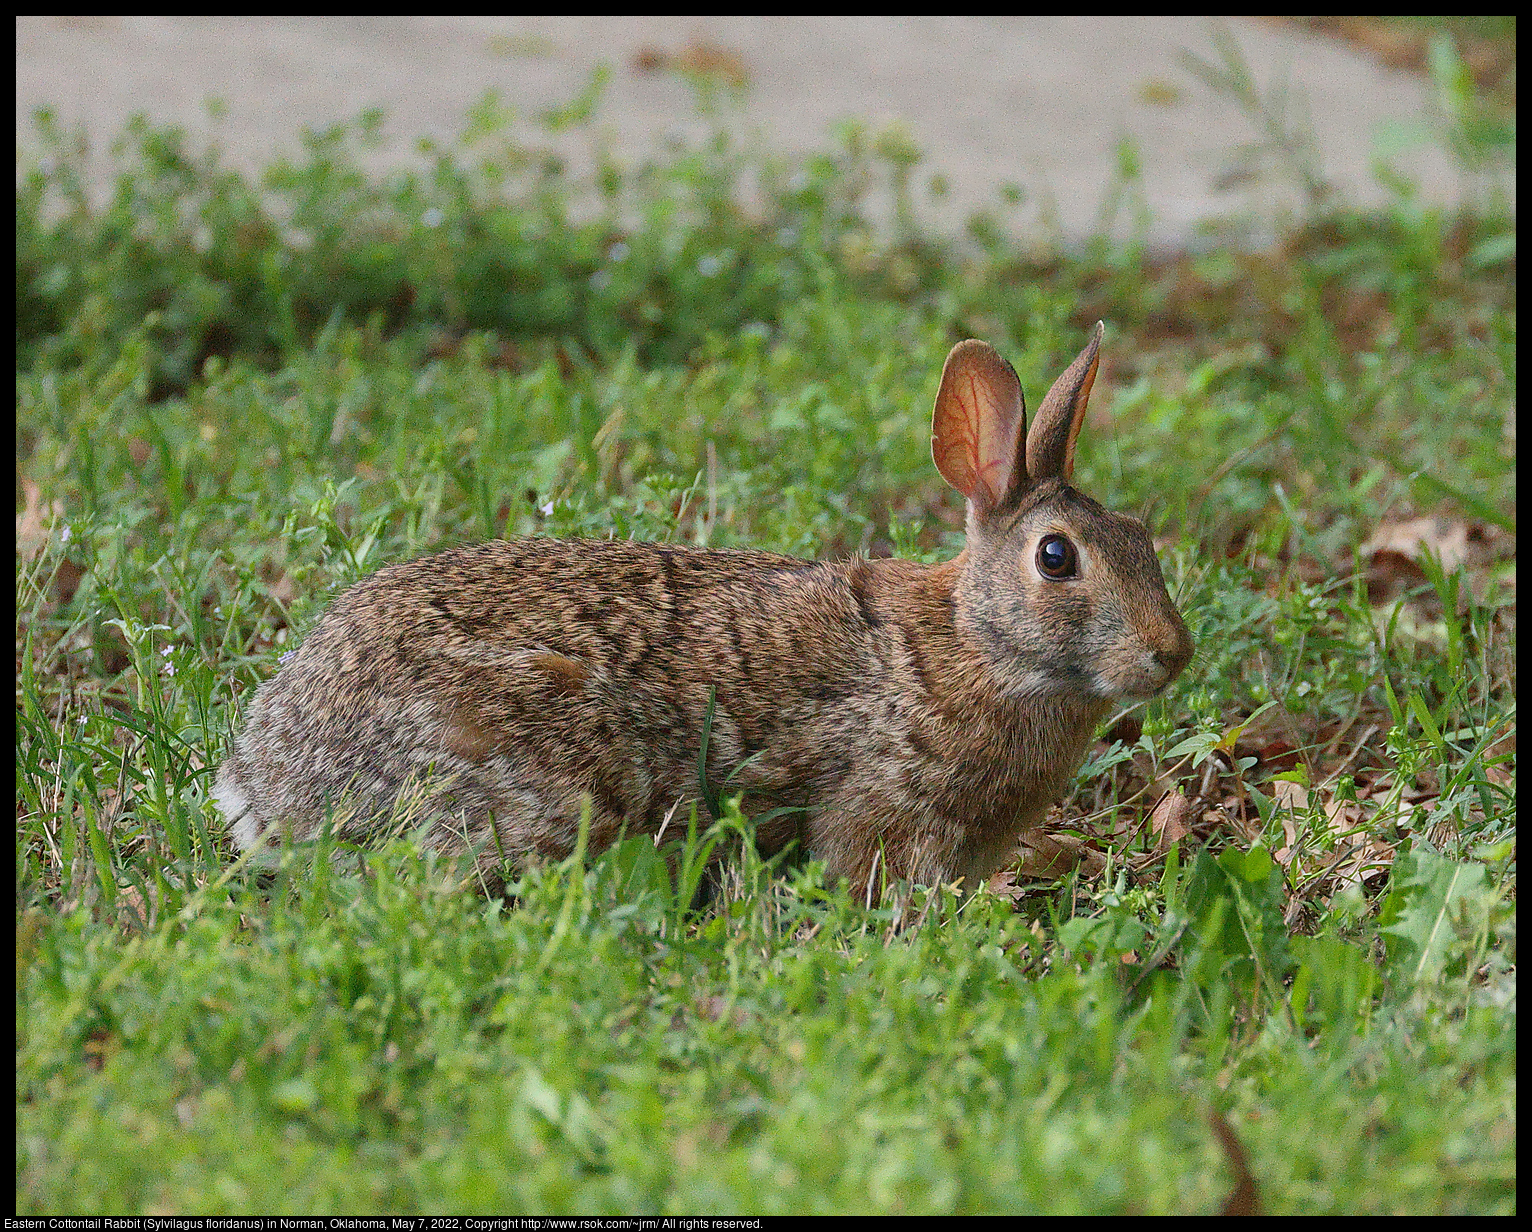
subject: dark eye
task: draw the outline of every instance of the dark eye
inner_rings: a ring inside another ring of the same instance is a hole
[[[1077,576],[1078,570],[1078,558],[1073,544],[1064,536],[1057,534],[1048,534],[1041,539],[1037,552],[1037,567],[1044,577],[1053,580],[1061,580]]]

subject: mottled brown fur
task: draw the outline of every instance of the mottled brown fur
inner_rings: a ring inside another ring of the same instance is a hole
[[[1117,698],[1159,691],[1190,661],[1191,641],[1167,594],[1144,527],[1104,509],[1068,485],[1074,440],[1095,369],[1097,337],[1056,386],[1033,428],[1052,442],[1036,462],[1026,456],[1025,412],[1010,367],[980,343],[954,349],[938,400],[937,464],[969,498],[969,545],[957,559],[933,567],[896,559],[813,562],[764,552],[700,550],[656,543],[527,539],[484,543],[385,568],[342,593],[284,668],[256,692],[246,727],[219,778],[218,800],[245,846],[278,821],[305,837],[333,813],[342,835],[364,841],[390,826],[397,801],[409,797],[434,823],[430,841],[448,850],[477,849],[486,872],[500,859],[568,854],[588,799],[591,849],[607,846],[620,832],[651,833],[698,798],[697,759],[711,696],[708,779],[744,791],[747,814],[785,807],[756,837],[768,851],[795,839],[858,887],[887,878],[978,884],[1066,788],[1098,723]],[[1079,553],[1080,577],[1051,581],[1032,563],[1043,535],[1065,534]]]

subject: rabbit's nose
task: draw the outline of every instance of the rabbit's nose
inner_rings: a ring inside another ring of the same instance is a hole
[[[1166,673],[1166,684],[1174,680],[1190,663],[1194,654],[1194,643],[1183,625],[1178,634],[1169,644],[1156,647],[1153,652],[1154,659]]]

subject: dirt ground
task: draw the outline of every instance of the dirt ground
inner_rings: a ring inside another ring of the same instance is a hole
[[[232,165],[254,171],[279,151],[294,150],[300,126],[324,126],[375,106],[387,110],[389,145],[374,158],[378,170],[411,158],[415,137],[450,138],[462,129],[466,108],[489,88],[527,117],[572,98],[600,63],[613,70],[598,122],[620,162],[637,163],[670,140],[706,133],[678,64],[705,67],[742,85],[726,123],[787,153],[827,148],[839,121],[860,116],[875,127],[900,120],[925,154],[916,183],[939,171],[951,188],[943,201],[921,201],[924,218],[953,230],[977,207],[997,207],[999,186],[1011,181],[1026,194],[1011,225],[1074,243],[1098,231],[1126,137],[1133,139],[1141,165],[1140,198],[1124,203],[1115,230],[1124,233],[1146,206],[1149,240],[1158,248],[1207,244],[1210,224],[1246,219],[1237,233],[1257,242],[1283,212],[1304,208],[1293,177],[1241,158],[1240,149],[1261,138],[1257,124],[1227,93],[1215,93],[1187,67],[1187,53],[1217,63],[1214,19],[1232,36],[1263,96],[1287,99],[1289,125],[1312,136],[1311,161],[1347,200],[1368,205],[1387,199],[1372,173],[1375,152],[1399,145],[1430,123],[1432,86],[1420,75],[1385,68],[1351,46],[1250,18],[1122,17],[132,17],[18,17],[17,23],[17,138],[29,143],[33,108],[49,105],[64,122],[84,124],[94,149],[102,152],[135,110],[218,140]],[[1438,146],[1418,144],[1393,158],[1432,202],[1452,203],[1468,189]],[[559,137],[574,168],[588,164],[588,138],[577,133]],[[93,166],[92,183],[103,196],[110,188],[110,165],[103,154]],[[204,103],[213,96],[227,104],[223,120],[211,122]]]

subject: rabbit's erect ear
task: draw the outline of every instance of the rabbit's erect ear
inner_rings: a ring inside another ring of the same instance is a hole
[[[1022,448],[1026,433],[1026,410],[1019,381],[1012,367],[989,344],[971,339],[956,344],[945,362],[933,416],[932,455],[939,473],[982,513],[998,505],[1016,483],[1026,481]]]
[[[1068,481],[1072,473],[1076,441],[1084,418],[1088,399],[1096,375],[1104,324],[1098,322],[1086,347],[1053,385],[1040,407],[1026,442],[1026,470],[1034,481],[1049,478],[1059,478]]]

